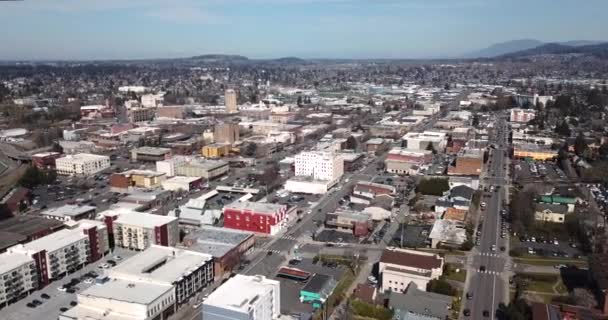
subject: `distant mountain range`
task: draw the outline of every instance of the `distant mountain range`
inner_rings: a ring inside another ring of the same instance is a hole
[[[604,41],[582,40],[577,40],[554,43],[548,43],[533,39],[519,39],[495,44],[483,49],[465,54],[462,58],[490,58],[502,56],[517,52],[538,48],[548,45],[559,45],[567,47],[574,47],[587,46],[600,44]]]
[[[521,58],[533,56],[552,54],[581,54],[590,55],[605,59],[608,59],[608,42],[600,43],[599,44],[583,45],[576,46],[553,43],[546,44],[533,48],[510,53],[495,58],[503,59],[506,58]]]

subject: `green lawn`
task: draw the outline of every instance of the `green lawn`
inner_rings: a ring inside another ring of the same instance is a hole
[[[529,281],[526,286],[525,289],[526,291],[530,291],[546,293],[550,293],[552,294],[556,292],[552,289],[555,283],[550,282],[538,281]]]
[[[539,266],[554,266],[560,264],[572,264],[580,268],[588,268],[588,262],[583,259],[552,258],[554,257],[539,258],[538,256],[527,255],[523,257],[513,258],[513,262],[520,264],[532,265]]]
[[[460,282],[464,282],[466,280],[466,276],[467,274],[466,270],[460,269],[460,272],[455,272],[455,271],[448,273],[444,273],[443,276],[446,280],[451,280]]]

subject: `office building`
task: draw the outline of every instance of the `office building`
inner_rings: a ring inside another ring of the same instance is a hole
[[[55,162],[56,166],[56,170],[58,174],[63,175],[90,176],[110,167],[110,158],[107,156],[83,153],[70,155],[61,158],[57,158]]]
[[[237,274],[219,287],[203,302],[202,318],[205,320],[270,320],[279,318],[281,306],[280,295],[280,282],[275,280],[268,279],[262,276],[248,276]]]
[[[427,150],[433,150],[436,152],[443,152],[447,144],[447,134],[443,132],[427,131],[422,132],[408,132],[402,139],[404,148],[420,151]]]
[[[203,157],[210,159],[215,159],[223,157],[227,155],[230,151],[230,144],[222,143],[217,143],[209,145],[203,147],[201,151]]]
[[[284,221],[287,216],[287,206],[278,204],[256,202],[244,201],[236,201],[223,207],[224,219],[224,227],[234,229],[272,235],[276,234],[281,230],[284,225]]]
[[[237,94],[235,90],[231,89],[227,89],[225,92],[225,101],[226,111],[230,113],[234,113],[238,112],[237,101]]]
[[[310,151],[306,152],[303,152],[295,156],[295,176],[304,176],[313,178],[315,180],[320,180],[334,182],[341,178],[344,171],[344,163],[340,155],[332,152],[318,151]]]
[[[171,158],[172,154],[171,149],[167,148],[149,147],[139,147],[141,148],[131,149],[131,161],[137,161],[152,162],[165,160]]]

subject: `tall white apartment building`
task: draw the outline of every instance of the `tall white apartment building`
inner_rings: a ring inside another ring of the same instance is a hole
[[[229,89],[225,91],[225,101],[226,111],[232,113],[234,113],[238,111],[237,106],[237,96],[236,91],[232,89]]]
[[[83,153],[71,155],[56,159],[56,170],[58,174],[65,175],[69,175],[88,176],[93,175],[100,171],[110,167],[110,158],[107,156]]]
[[[277,319],[280,315],[280,285],[279,281],[268,279],[262,276],[248,276],[237,274],[214,291],[205,301],[203,305],[202,319],[209,320],[268,320]]]
[[[11,253],[8,252],[0,254],[0,307],[3,307],[20,299],[22,295],[38,288],[39,284],[38,271],[34,260],[30,255],[21,253]]]
[[[112,230],[115,246],[136,250],[143,250],[149,247],[153,244],[164,246],[174,246],[179,240],[178,218],[170,216],[164,216],[146,213],[132,211],[121,213],[117,213],[106,210],[103,214],[107,227]]]
[[[310,151],[306,152],[303,152],[295,156],[295,176],[305,176],[310,177],[315,180],[334,181],[338,180],[344,174],[344,161],[340,155],[332,152],[320,151]]]

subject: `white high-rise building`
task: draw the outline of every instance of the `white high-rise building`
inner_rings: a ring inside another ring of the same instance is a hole
[[[59,175],[72,175],[89,176],[110,167],[110,158],[107,156],[93,154],[81,153],[82,154],[69,155],[56,159],[56,170]]]
[[[320,151],[310,151],[306,152],[303,152],[295,156],[295,176],[304,176],[311,177],[315,180],[334,181],[338,180],[344,174],[344,161],[340,155],[332,152]]]
[[[202,318],[206,320],[268,320],[277,319],[280,315],[280,282],[260,276],[248,276],[237,274],[215,290],[205,301],[203,305]]]

